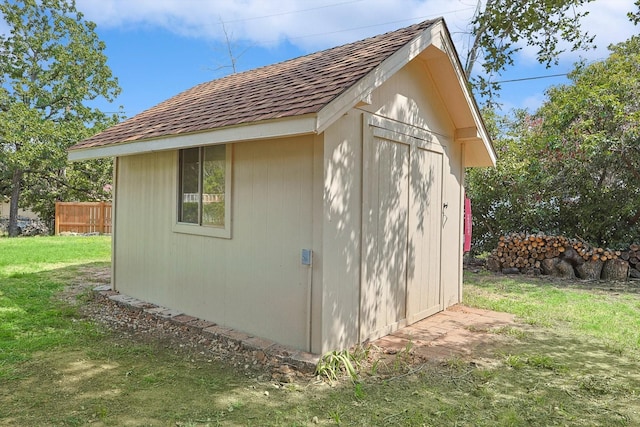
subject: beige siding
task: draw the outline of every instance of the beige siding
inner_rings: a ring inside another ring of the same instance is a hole
[[[441,92],[438,82],[434,81],[426,62],[416,59],[400,70],[388,81],[373,93],[372,102],[366,109],[378,115],[428,130],[433,133],[433,137],[444,150],[442,202],[448,206],[443,213],[442,238],[442,260],[441,277],[443,293],[444,308],[461,301],[462,271],[462,234],[463,206],[462,202],[464,169],[462,165],[462,145],[453,141],[455,130],[450,114],[443,99],[447,94]]]
[[[442,100],[438,85],[433,79],[425,62],[417,58],[400,70],[379,88],[373,92],[372,103],[364,109],[378,115],[433,132],[436,135],[452,139],[454,134],[454,126],[445,104]]]
[[[325,132],[323,198],[324,202],[322,224],[322,277],[323,281],[322,320],[322,341],[321,352],[339,348],[345,348],[358,342],[359,310],[361,216],[362,138],[362,115],[355,111],[342,117]]]
[[[454,126],[436,85],[424,62],[415,59],[391,78],[372,94],[371,103],[358,106],[377,127],[380,136],[367,137],[370,126],[365,122],[363,196],[364,200],[361,320],[360,340],[377,337],[443,309],[461,301],[462,233],[462,146],[453,142]]]
[[[177,151],[119,158],[118,166],[118,201],[115,261],[118,267],[117,286],[119,291],[142,299],[301,349],[308,349],[310,271],[300,260],[301,248],[312,248],[313,137],[238,143],[233,145],[232,216],[231,239],[208,237],[172,232],[177,193]]]
[[[409,235],[410,179],[410,145],[372,135],[365,138],[364,156],[363,199],[363,223],[362,228],[363,238],[361,298],[361,320],[360,339],[377,338],[403,326],[406,315],[407,280],[407,242]]]

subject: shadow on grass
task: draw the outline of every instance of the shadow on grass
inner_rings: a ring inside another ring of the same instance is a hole
[[[207,355],[190,355],[167,348],[106,337],[88,348],[71,350],[59,349],[36,357],[22,367],[30,374],[11,384],[12,394],[2,396],[3,415],[9,424],[100,425],[352,425],[472,425],[476,426],[541,425],[638,425],[640,407],[636,390],[640,387],[638,361],[615,355],[598,344],[574,340],[546,331],[528,331],[526,341],[495,349],[493,367],[479,367],[473,360],[453,363],[408,365],[373,376],[364,371],[359,382],[344,380],[332,386],[309,378],[288,385],[267,380],[264,373],[206,359]]]
[[[357,382],[344,379],[331,385],[308,376],[283,384],[273,380],[269,372],[232,360],[218,360],[215,353],[195,351],[159,341],[133,338],[116,331],[103,331],[88,320],[74,315],[55,331],[61,338],[53,345],[33,351],[22,362],[4,362],[3,369],[12,364],[16,375],[0,377],[0,425],[142,425],[165,426],[246,425],[264,426],[343,425],[365,426],[382,425],[451,425],[488,426],[549,425],[640,425],[638,394],[640,387],[640,364],[637,359],[607,346],[601,342],[559,330],[519,325],[494,331],[509,335],[510,339],[480,348],[468,358],[452,359],[443,363],[417,362],[404,354],[399,362],[383,366],[364,364]],[[95,270],[95,266],[85,265],[48,273],[82,286]],[[15,278],[28,281],[33,286],[45,276]]]

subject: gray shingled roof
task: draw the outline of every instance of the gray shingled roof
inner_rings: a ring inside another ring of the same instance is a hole
[[[102,132],[75,145],[71,149],[98,147],[120,143],[193,133],[230,126],[296,116],[318,112],[343,92],[356,83],[403,46],[419,35],[437,20],[430,20],[391,32],[272,65],[228,76],[198,85]]]

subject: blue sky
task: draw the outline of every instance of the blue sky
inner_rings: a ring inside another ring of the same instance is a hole
[[[229,38],[238,71],[255,68],[360,39],[440,16],[445,18],[461,57],[466,54],[468,40],[468,25],[475,9],[476,0],[235,0],[77,0],[77,8],[98,25],[97,32],[106,44],[110,67],[119,80],[123,92],[113,105],[101,103],[99,107],[106,111],[116,111],[121,104],[127,116],[132,116],[170,97],[199,83],[221,77],[231,72],[225,34]],[[515,66],[510,68],[501,79],[507,80],[566,73],[581,56],[589,62],[607,57],[606,46],[626,39],[640,31],[628,21],[625,13],[634,9],[634,0],[596,0],[587,6],[590,13],[582,26],[595,36],[598,49],[586,52],[568,53],[562,56],[559,66],[547,69],[535,63],[533,50],[525,48],[515,59]],[[564,76],[503,84],[501,100],[505,110],[515,107],[534,109],[540,105],[549,86],[567,82]]]

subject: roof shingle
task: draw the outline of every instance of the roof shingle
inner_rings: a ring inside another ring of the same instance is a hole
[[[183,92],[143,112],[73,146],[71,150],[192,133],[265,120],[297,116],[317,112],[379,65],[396,51],[409,42],[436,21],[431,20],[377,36],[279,63],[205,82]]]

